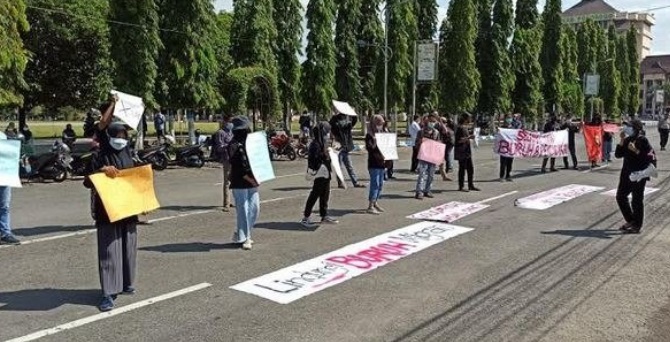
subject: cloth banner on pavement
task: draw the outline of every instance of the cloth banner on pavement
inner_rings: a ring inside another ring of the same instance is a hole
[[[357,116],[357,114],[353,108],[346,102],[342,102],[333,100],[332,103],[338,113],[344,114],[350,116]]]
[[[645,190],[644,194],[645,196],[649,195],[658,191],[660,191],[660,189],[656,188],[646,187]],[[609,191],[601,193],[601,195],[603,195],[611,197],[616,197],[617,189],[614,189]],[[632,195],[629,195],[629,197],[632,197]]]
[[[598,126],[584,125],[583,131],[587,153],[588,158],[589,162],[599,162],[603,159],[602,152],[603,126]]]
[[[337,250],[274,272],[231,286],[231,289],[248,293],[282,304],[288,304],[299,299],[336,285],[403,258],[462,234],[472,231],[472,229],[435,222],[421,222],[350,245],[341,248]],[[375,289],[371,287],[369,295],[374,293]]]
[[[344,177],[339,161],[339,154],[332,149],[329,146],[328,151],[330,157],[332,170],[334,171],[337,177],[346,188],[346,184],[344,178]]]
[[[137,130],[145,110],[145,107],[142,98],[135,96],[116,91],[112,91],[111,93],[117,96],[118,100],[115,106],[113,115],[121,120],[134,129]]]
[[[160,206],[156,197],[154,188],[153,171],[150,164],[139,167],[120,170],[118,175],[114,178],[107,177],[104,173],[99,173],[89,176],[104,205],[106,211],[111,222],[116,222],[125,218],[153,211],[159,208]]]
[[[0,186],[6,186],[19,188],[22,186],[19,175],[19,168],[21,148],[21,140],[0,140]]]
[[[394,133],[376,133],[375,135],[377,146],[384,157],[385,160],[399,160],[397,149],[397,135]]]
[[[543,192],[527,197],[515,200],[515,206],[527,209],[540,210],[544,210],[560,204],[593,192],[602,191],[604,187],[598,187],[582,185],[574,185],[574,184],[557,188]]]
[[[501,128],[496,135],[494,142],[494,153],[504,157],[517,158],[544,158],[548,157],[555,158],[568,156],[569,152],[568,145],[568,134],[567,130],[545,133],[533,131],[510,129],[505,129]]]
[[[440,142],[430,139],[423,139],[420,147],[417,159],[423,161],[436,165],[439,165],[445,162],[445,157],[446,145]]]
[[[265,132],[256,132],[248,135],[246,141],[246,147],[247,157],[255,179],[259,184],[274,179],[275,175],[269,154],[268,143],[267,137]]]
[[[603,130],[604,132],[613,133],[615,134],[621,132],[621,127],[615,124],[603,124]]]
[[[469,215],[487,208],[489,205],[474,203],[466,203],[453,201],[431,209],[408,216],[406,218],[433,221],[440,221],[450,223]]]

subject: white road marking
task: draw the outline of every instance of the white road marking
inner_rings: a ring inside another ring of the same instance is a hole
[[[32,341],[64,331],[83,326],[87,324],[91,323],[132,311],[140,308],[173,298],[210,287],[213,284],[207,283],[203,283],[169,293],[148,299],[132,304],[118,308],[108,312],[102,313],[87,317],[67,323],[48,329],[43,330],[27,335],[6,341],[7,342],[23,342]]]
[[[475,203],[478,204],[484,204],[490,202],[507,197],[512,195],[518,193],[518,191],[512,191],[495,197],[489,198]]]
[[[210,213],[214,212],[214,210],[200,210],[202,211],[198,211],[188,212],[176,215],[158,218],[146,221],[149,223],[152,223],[170,220],[174,219],[179,218],[190,216],[203,214]]]
[[[65,234],[52,236],[30,240],[25,240],[21,242],[21,245],[26,245],[36,243],[50,241],[70,237],[90,234],[96,232],[96,229],[89,229],[76,232]],[[12,245],[0,245],[0,248],[15,247]]]
[[[609,167],[609,164],[606,164],[595,168],[593,168],[583,171],[580,172],[582,173],[589,173],[589,172],[601,170]]]
[[[272,180],[270,180],[270,182],[277,179],[288,178],[290,177],[303,176],[306,174],[304,173],[300,173],[298,174],[293,174],[287,175],[277,176]],[[216,186],[220,186],[224,184],[221,182],[215,183]]]

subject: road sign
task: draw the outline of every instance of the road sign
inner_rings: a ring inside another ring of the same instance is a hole
[[[433,82],[437,80],[437,68],[438,48],[438,44],[433,42],[426,43],[418,43],[417,48],[417,82]]]
[[[656,90],[655,96],[656,102],[656,103],[663,104],[664,102],[664,90]]]
[[[585,88],[585,92],[584,90],[585,95],[596,96],[599,94],[600,75],[594,74],[590,75],[587,75],[586,77]]]

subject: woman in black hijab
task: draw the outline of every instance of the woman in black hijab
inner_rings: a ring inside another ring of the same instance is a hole
[[[137,245],[137,231],[136,227],[138,220],[137,216],[130,217],[116,222],[111,223],[101,200],[88,177],[84,183],[91,191],[91,209],[97,231],[99,272],[103,297],[99,307],[100,311],[111,311],[114,307],[114,301],[118,294],[134,294],[135,290],[133,286],[135,278]],[[92,162],[92,173],[104,173],[111,178],[115,178],[120,170],[135,167],[130,148],[128,131],[126,126],[120,123],[111,123],[114,109],[117,99],[113,98],[109,103],[102,106],[101,110],[104,114],[95,128],[100,149]]]
[[[330,136],[331,127],[329,123],[324,121],[319,123],[313,129],[313,134],[314,138],[309,147],[308,156],[308,172],[312,172],[314,177],[313,186],[306,203],[304,213],[304,217],[300,223],[307,228],[312,228],[316,226],[310,219],[314,205],[319,199],[319,208],[322,224],[337,224],[338,221],[328,216],[328,204],[330,192],[330,184],[332,177],[332,170],[330,157],[328,151],[328,143]]]

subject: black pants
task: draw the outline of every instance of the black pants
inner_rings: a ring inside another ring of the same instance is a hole
[[[466,171],[468,176],[468,184],[469,188],[474,188],[473,176],[474,178],[474,167],[472,158],[467,158],[459,161],[459,189],[463,189],[465,182],[465,177]]]
[[[99,263],[99,274],[102,290],[104,296],[111,296],[121,293],[125,288],[134,286],[136,270],[137,240],[137,231],[135,222],[122,221],[118,223],[103,224],[101,223],[96,224],[97,230],[98,259]]]
[[[411,164],[410,171],[415,173],[418,166],[418,148],[414,147],[413,150],[411,160]]]
[[[393,177],[394,171],[394,162],[392,161],[387,161],[386,164],[387,168],[386,169],[386,178],[390,179]]]
[[[501,156],[500,159],[500,178],[503,179],[503,178],[510,179],[511,177],[511,172],[513,165],[514,158],[512,158]]]
[[[573,168],[577,168],[578,162],[578,160],[576,154],[576,149],[574,144],[570,144],[569,147],[570,156],[572,160]],[[569,168],[569,161],[568,157],[564,157],[563,160],[564,166],[566,169]]]
[[[317,200],[319,200],[319,209],[321,218],[328,216],[328,204],[330,192],[330,178],[318,178],[314,180],[313,187],[311,191],[307,200],[304,212],[304,217],[310,217],[312,213],[312,210]]]
[[[661,143],[660,144],[662,149],[665,149],[668,142],[668,140],[670,133],[670,129],[659,129],[660,136],[661,140]]]
[[[550,168],[551,170],[555,170],[555,164],[556,158],[544,158],[542,164],[542,171],[544,171],[546,170],[547,162],[550,161]]]
[[[622,175],[617,191],[616,199],[621,212],[625,220],[637,228],[642,228],[644,217],[644,194],[647,180],[643,180],[639,182],[631,182],[627,175]],[[632,194],[632,201],[629,201],[628,196]]]

